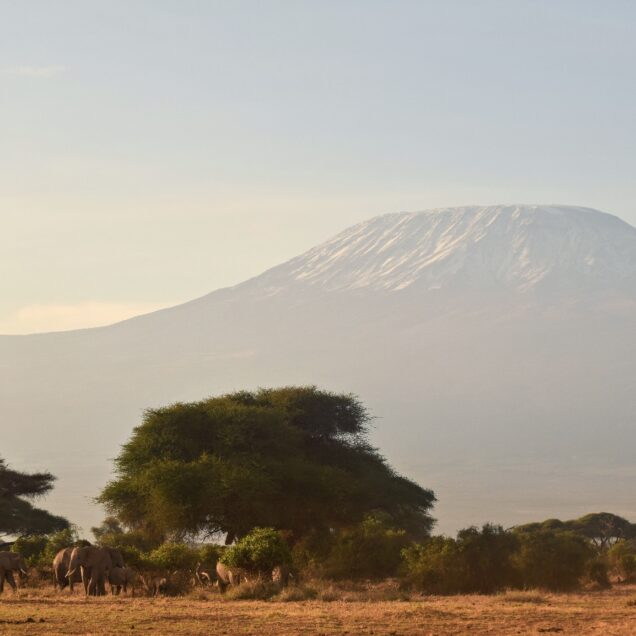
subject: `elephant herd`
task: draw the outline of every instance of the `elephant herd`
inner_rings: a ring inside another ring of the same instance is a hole
[[[86,595],[97,596],[106,594],[106,581],[110,583],[112,594],[119,594],[122,590],[126,592],[129,584],[133,581],[133,571],[125,565],[122,555],[117,549],[88,545],[71,548],[65,548],[59,551],[53,560],[53,576],[55,588],[62,590],[68,585],[73,592],[75,583],[82,582]]]
[[[75,583],[82,583],[86,596],[98,596],[106,594],[106,582],[110,585],[112,595],[128,591],[129,586],[134,593],[135,572],[125,565],[121,552],[113,548],[88,545],[65,548],[58,552],[53,561],[53,581],[56,589],[63,590],[68,586],[73,593]],[[236,586],[253,578],[247,572],[229,567],[218,561],[214,570],[206,571],[197,566],[193,583],[204,585],[215,583],[223,594],[229,586]],[[21,578],[27,576],[27,567],[23,557],[17,553],[0,551],[0,594],[3,590],[5,580],[15,592],[17,588],[15,575]],[[165,577],[147,577],[139,576],[149,595],[155,596],[166,590],[169,580]],[[271,580],[284,587],[288,584],[290,575],[288,568],[278,565],[271,574]]]

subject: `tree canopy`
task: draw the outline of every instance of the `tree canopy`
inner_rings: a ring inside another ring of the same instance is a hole
[[[34,473],[30,474],[17,471],[8,468],[4,460],[0,458],[0,535],[37,534],[44,534],[66,529],[69,525],[67,520],[34,506],[30,501],[49,492],[52,488],[55,477],[49,473]]]
[[[341,528],[360,521],[368,514],[381,513],[416,537],[427,536],[433,523],[429,513],[435,499],[432,492],[397,474],[367,439],[369,414],[354,396],[325,392],[312,387],[289,387],[228,394],[194,403],[178,403],[165,408],[148,410],[116,459],[116,475],[97,498],[125,525],[165,536],[180,537],[199,534],[227,533],[228,542],[245,535],[256,526],[288,531],[291,541],[317,529]]]
[[[550,530],[555,531],[570,531],[589,540],[598,550],[605,551],[621,539],[630,539],[636,537],[636,525],[617,515],[605,512],[588,514],[576,519],[564,521],[557,519],[549,519],[545,521],[526,524],[514,528],[518,532],[533,532]]]

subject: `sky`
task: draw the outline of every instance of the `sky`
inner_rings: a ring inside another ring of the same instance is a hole
[[[251,0],[104,0],[0,0],[0,333],[23,333],[93,326],[175,304],[239,282],[304,251],[354,223],[382,213],[457,205],[511,203],[556,203],[589,206],[616,214],[636,226],[636,4],[630,0],[416,0]]]

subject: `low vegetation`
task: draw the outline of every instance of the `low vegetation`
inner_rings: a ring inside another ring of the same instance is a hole
[[[129,633],[133,630],[177,634],[372,633],[376,634],[535,633],[567,631],[578,634],[594,633],[594,624],[606,633],[631,633],[622,629],[633,624],[636,569],[636,525],[605,511],[566,521],[552,519],[507,529],[495,524],[464,528],[455,537],[432,535],[434,493],[397,474],[367,439],[369,415],[353,396],[323,392],[309,386],[238,393],[149,411],[117,459],[115,476],[98,497],[110,514],[93,532],[95,547],[75,551],[111,554],[112,562],[93,589],[101,597],[86,602],[79,590],[53,589],[52,560],[63,549],[87,545],[68,521],[35,508],[28,500],[51,489],[53,477],[45,473],[30,475],[11,471],[0,461],[0,532],[18,535],[10,549],[23,555],[26,565],[9,571],[9,583],[29,569],[29,576],[13,596],[5,591],[0,608],[0,627],[11,624],[11,633]],[[108,581],[116,597],[104,597]]]

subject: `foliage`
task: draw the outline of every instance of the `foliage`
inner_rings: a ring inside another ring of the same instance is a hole
[[[600,588],[607,588],[611,587],[608,570],[608,564],[607,559],[602,556],[598,556],[589,560],[586,565],[586,569],[585,578],[591,583]]]
[[[176,543],[166,542],[151,552],[146,559],[146,565],[153,569],[169,571],[181,570],[194,571],[195,567],[199,560],[199,553],[197,549],[182,543]]]
[[[112,516],[107,516],[102,522],[100,526],[92,527],[91,531],[98,543],[99,543],[101,539],[110,535],[120,535],[124,533],[124,530],[116,517]]]
[[[515,557],[515,562],[520,573],[522,585],[527,588],[544,588],[557,591],[571,589],[575,587],[586,571],[587,566],[594,556],[594,551],[586,540],[581,536],[571,531],[540,530],[528,532],[515,532],[519,542],[519,548]]]
[[[610,513],[603,512],[588,514],[574,520],[562,521],[555,519],[550,519],[543,522],[537,522],[516,527],[517,532],[554,531],[571,531],[587,539],[602,553],[621,540],[636,537],[636,525],[621,517]]]
[[[406,532],[389,527],[376,517],[367,517],[363,522],[351,528],[343,529],[336,538],[324,568],[326,576],[337,579],[358,579],[362,578],[381,579],[395,575],[401,562],[401,552],[409,542]]]
[[[36,507],[29,501],[46,494],[52,489],[55,477],[49,473],[23,473],[9,469],[4,461],[0,458],[0,535],[5,534],[14,535],[45,534],[66,528],[70,525],[67,520]]]
[[[403,574],[407,583],[425,592],[433,594],[445,594],[460,593],[462,586],[460,557],[457,542],[451,538],[440,536],[435,536],[420,544],[415,544],[403,550]]]
[[[499,526],[487,524],[480,529],[472,527],[460,531],[455,539],[444,537],[434,537],[421,544],[412,546],[403,550],[405,579],[412,585],[430,593],[444,594],[459,593],[491,593],[510,586],[517,577],[511,560],[517,545],[516,537]]]
[[[202,544],[198,550],[198,561],[200,564],[202,569],[207,570],[213,570],[217,562],[220,558],[223,552],[223,548],[215,544]]]
[[[197,402],[148,411],[116,460],[116,477],[102,492],[98,499],[128,527],[145,529],[148,533],[176,538],[226,532],[228,544],[260,525],[289,531],[293,542],[318,529],[342,528],[358,523],[368,514],[387,514],[394,526],[405,529],[412,537],[425,538],[433,524],[429,512],[435,498],[432,492],[397,474],[367,441],[368,413],[355,397],[319,391],[314,387],[288,387],[230,394]]]
[[[10,550],[21,554],[25,559],[28,566],[37,566],[42,564],[44,552],[48,545],[50,539],[45,535],[26,535],[16,539]]]
[[[335,536],[334,532],[324,528],[320,528],[306,534],[292,544],[291,549],[293,569],[300,571],[312,576],[316,576],[323,573],[323,566],[328,557],[335,543]]]
[[[636,540],[622,540],[617,542],[608,550],[607,557],[610,568],[625,582],[631,581],[636,578]]]
[[[262,574],[270,574],[276,566],[289,564],[291,560],[291,553],[287,544],[279,532],[271,528],[255,528],[249,533],[240,539],[236,544],[229,547],[225,550],[221,558],[221,562],[230,567],[237,568],[251,572]]]
[[[50,566],[55,556],[61,549],[76,545],[81,545],[87,543],[79,539],[77,530],[73,525],[58,532],[47,535],[27,535],[17,538],[12,547],[12,550],[23,555],[30,566],[45,567]]]
[[[628,539],[636,536],[636,525],[619,516],[609,513],[592,513],[570,522],[566,522],[566,527],[592,541],[599,550],[604,551],[622,539]]]
[[[100,526],[91,528],[93,534],[98,545],[111,547],[118,549],[124,553],[128,552],[132,555],[144,552],[149,552],[161,545],[162,541],[157,541],[156,537],[150,535],[142,529],[138,529],[130,531],[126,531],[116,517],[110,516],[105,518]]]

